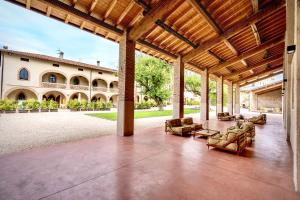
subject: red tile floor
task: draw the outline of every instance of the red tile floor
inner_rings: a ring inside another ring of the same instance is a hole
[[[233,154],[213,149],[207,150],[205,139],[184,138],[165,134],[162,127],[137,130],[137,134],[133,137],[102,136],[98,138],[34,149],[22,152],[4,155],[0,157],[0,199],[84,199],[140,199],[171,200],[180,199],[244,199],[251,199],[255,200],[262,199],[285,199],[289,200],[300,199],[300,194],[295,194],[292,179],[292,162],[291,149],[285,138],[281,123],[281,116],[268,116],[268,121],[266,125],[256,127],[257,136],[254,145],[240,156]],[[212,119],[208,127],[224,130],[234,122],[218,122]]]

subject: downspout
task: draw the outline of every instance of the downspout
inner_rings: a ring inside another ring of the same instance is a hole
[[[0,60],[1,74],[1,84],[0,88],[1,86],[0,99],[4,98],[3,97],[3,78],[4,74],[3,76],[4,70],[4,54],[1,50],[0,53]]]

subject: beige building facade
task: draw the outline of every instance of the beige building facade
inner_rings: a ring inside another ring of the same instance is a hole
[[[116,70],[105,68],[98,65],[91,65],[60,58],[53,57],[37,54],[1,49],[0,94],[0,99],[11,99],[16,100],[35,99],[40,101],[43,99],[52,99],[58,102],[61,108],[65,108],[67,103],[70,99],[74,99],[91,101],[100,100],[106,102],[111,101],[115,107],[116,106],[118,97],[118,78]]]

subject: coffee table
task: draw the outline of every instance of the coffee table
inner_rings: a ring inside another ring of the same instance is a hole
[[[212,136],[216,134],[220,133],[220,131],[208,129],[201,129],[203,130],[195,131],[192,133],[194,138],[197,136],[202,137],[206,137],[206,138],[210,136]]]

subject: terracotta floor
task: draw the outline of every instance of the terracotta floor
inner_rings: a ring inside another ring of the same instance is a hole
[[[212,149],[207,151],[205,139],[186,138],[164,134],[163,127],[138,130],[139,134],[133,137],[125,137],[107,136],[70,143],[57,145],[44,148],[38,148],[24,152],[4,155],[0,157],[0,199],[84,199],[118,199],[122,200],[129,199],[149,199],[162,200],[173,199],[232,199],[251,199],[255,200],[262,199],[285,199],[289,200],[300,199],[300,195],[294,192],[292,177],[292,163],[291,150],[285,139],[280,121],[282,116],[268,116],[268,124],[263,126],[257,126],[256,130],[257,134],[255,144],[240,156]],[[213,128],[224,129],[228,127],[231,122],[221,122],[211,121],[208,127]]]

